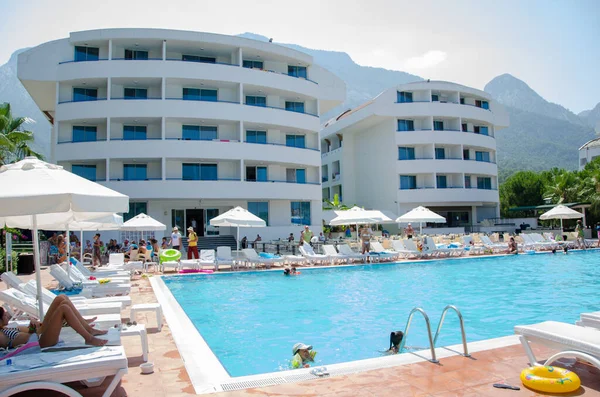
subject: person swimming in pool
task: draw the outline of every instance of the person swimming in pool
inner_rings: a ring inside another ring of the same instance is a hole
[[[389,349],[384,352],[384,354],[390,355],[399,353],[399,351],[400,345],[405,334],[401,331],[394,331],[390,333],[390,344]]]
[[[308,369],[310,366],[309,362],[314,362],[314,359],[317,353],[316,351],[312,350],[313,349],[311,345],[307,345],[303,343],[296,343],[293,347],[293,356],[291,364],[293,368],[299,368],[303,367]]]

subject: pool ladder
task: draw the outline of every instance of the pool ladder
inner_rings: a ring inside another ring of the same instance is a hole
[[[405,345],[407,339],[413,316],[417,312],[421,313],[425,319],[432,359],[430,361],[433,363],[439,363],[436,357],[435,346],[445,319],[447,312],[451,309],[455,311],[459,319],[462,337],[463,348],[464,352],[463,357],[470,357],[467,346],[463,317],[459,309],[453,305],[447,305],[442,312],[438,326],[434,337],[432,336],[430,320],[426,313],[422,308],[418,307],[413,308],[409,314],[402,341],[399,347],[399,351],[402,351]]]

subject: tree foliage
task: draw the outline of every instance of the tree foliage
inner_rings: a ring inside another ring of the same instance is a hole
[[[30,120],[24,117],[15,117],[12,115],[11,108],[9,103],[0,104],[0,165],[18,161],[28,156],[34,156],[42,159],[42,155],[34,151],[30,145],[34,142],[34,137],[32,132],[23,129],[25,124]]]

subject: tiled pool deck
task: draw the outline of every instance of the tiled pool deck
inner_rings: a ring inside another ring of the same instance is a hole
[[[322,379],[251,389],[213,394],[218,397],[247,396],[430,396],[533,396],[541,395],[522,387],[519,377],[520,371],[527,366],[528,360],[520,344],[501,348],[473,353],[471,359],[458,356],[441,359],[439,365],[424,362]],[[134,337],[122,338],[129,361],[129,371],[112,396],[136,396],[149,397],[194,395],[194,390],[167,323],[158,333],[153,312],[146,316],[139,313],[137,321],[148,325],[149,359],[155,366],[155,373],[141,376],[138,366],[142,363],[140,340]],[[570,395],[600,396],[600,371],[588,365],[565,358],[560,365],[576,372],[582,380],[583,387]],[[156,298],[147,279],[136,276],[132,283],[132,304],[156,302]],[[85,397],[101,396],[110,378],[102,386],[88,389],[76,383],[69,384]],[[521,391],[516,391],[492,388],[494,383],[506,383],[521,387]],[[537,345],[534,350],[539,359],[547,358],[552,352]],[[42,278],[44,286],[54,286],[55,282],[47,271],[43,269]],[[129,309],[122,311],[123,319],[129,319]],[[38,396],[42,394],[31,392],[23,395]],[[25,281],[35,276],[22,276]],[[44,393],[43,396],[51,396],[60,394]],[[6,286],[0,282],[0,290]]]

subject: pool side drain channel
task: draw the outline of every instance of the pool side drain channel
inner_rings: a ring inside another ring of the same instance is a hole
[[[229,383],[221,384],[223,391],[230,391],[241,390],[249,388],[254,388],[272,386],[287,383],[286,380],[280,377],[272,378],[254,380]]]

